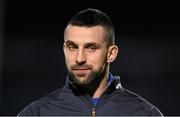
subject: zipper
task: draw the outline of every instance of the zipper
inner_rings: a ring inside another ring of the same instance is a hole
[[[84,102],[88,101],[89,105],[88,103],[88,109],[90,110],[89,115],[92,117],[96,117],[96,108],[93,104],[91,100],[91,97],[88,95],[84,95],[86,96],[81,96],[82,101]]]
[[[99,108],[100,107],[112,97],[116,94],[114,93],[113,92],[110,96],[106,95],[102,95],[102,96],[99,101],[95,107],[93,106],[91,111],[91,115],[92,117],[96,117],[96,112],[97,108]]]
[[[116,92],[115,90],[112,94],[111,92],[111,95],[108,94],[107,96],[107,90],[101,97],[99,101],[96,106],[93,105],[91,99],[92,98],[88,95],[83,96],[82,94],[81,98],[83,102],[87,102],[87,100],[89,104],[88,108],[90,109],[90,113],[89,113],[91,117],[96,117],[96,113],[97,115],[96,110],[100,107],[112,97],[117,93],[114,92]]]
[[[96,106],[92,106],[92,102],[91,104],[92,108],[91,111],[91,115],[92,117],[96,117],[96,112],[97,108],[98,108],[104,104],[106,102],[112,97],[116,94],[114,93],[113,93],[109,96],[105,94],[107,93],[103,94],[101,98],[100,97],[99,101]]]
[[[91,115],[92,113],[92,117],[96,117],[96,110],[93,106],[92,110]]]

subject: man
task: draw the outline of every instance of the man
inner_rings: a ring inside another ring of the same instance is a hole
[[[112,62],[115,60],[118,53],[118,48],[115,44],[115,37],[114,28],[112,23],[109,17],[104,13],[98,10],[94,9],[86,9],[76,14],[69,22],[64,32],[64,47],[63,47],[68,74],[65,86],[61,89],[59,89],[45,97],[42,98],[32,103],[19,113],[19,116],[25,116],[23,115],[32,116],[61,116],[65,115],[74,116],[126,116],[125,115],[129,116],[133,115],[140,116],[162,116],[161,112],[154,106],[144,99],[137,95],[123,88],[120,83],[119,77],[112,75],[109,71],[111,61]]]

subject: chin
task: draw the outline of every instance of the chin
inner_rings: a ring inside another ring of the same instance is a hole
[[[81,79],[83,78],[79,79],[76,78],[75,80],[74,78],[75,82],[74,80],[75,84],[82,86],[84,86],[90,84],[91,81],[87,80],[89,79]]]
[[[79,85],[80,86],[85,86],[91,84],[91,83],[93,79],[92,77],[84,76],[76,76],[72,78],[75,84]]]
[[[97,82],[95,81],[97,77],[97,73],[96,72],[92,72],[85,74],[79,75],[75,73],[71,72],[69,72],[69,74],[71,78],[71,79],[76,85],[83,86],[91,85],[93,81],[94,83],[94,81]]]

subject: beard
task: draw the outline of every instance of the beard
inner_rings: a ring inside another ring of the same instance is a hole
[[[106,65],[103,65],[100,69],[96,70],[93,70],[93,66],[89,65],[77,66],[79,65],[77,65],[71,66],[71,69],[68,69],[68,73],[70,77],[70,80],[73,81],[74,84],[81,87],[92,87],[96,85],[94,84],[97,84],[102,80],[104,72],[106,71],[105,68],[106,70]],[[79,74],[73,69],[78,69],[80,68],[85,68],[90,69],[86,72],[81,74]]]

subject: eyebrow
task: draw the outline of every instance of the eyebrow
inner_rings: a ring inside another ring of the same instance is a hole
[[[75,42],[68,40],[64,42],[64,45],[67,46],[68,44],[72,44],[77,45]]]
[[[89,42],[84,44],[86,45],[84,46],[89,46],[93,45],[97,47],[98,48],[102,47],[101,46],[101,45],[95,42]],[[74,42],[70,40],[68,40],[64,42],[64,44],[66,47],[69,43],[70,44],[79,45]]]

